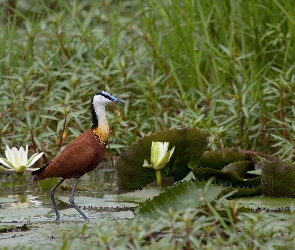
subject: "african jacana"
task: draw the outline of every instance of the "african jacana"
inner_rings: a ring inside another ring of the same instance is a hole
[[[56,215],[56,223],[59,223],[60,216],[54,196],[55,191],[62,182],[66,179],[74,178],[76,179],[69,199],[70,204],[84,217],[84,219],[90,222],[89,219],[74,202],[74,195],[78,180],[81,176],[97,167],[104,155],[109,133],[109,127],[106,116],[105,107],[108,104],[112,102],[119,102],[124,103],[124,101],[111,95],[103,90],[92,97],[91,102],[92,126],[82,134],[67,145],[65,149],[58,156],[41,168],[33,172],[34,180],[41,180],[54,177],[59,177],[63,178],[50,190],[50,196]]]

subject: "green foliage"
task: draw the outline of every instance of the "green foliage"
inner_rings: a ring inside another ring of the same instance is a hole
[[[127,100],[124,110],[115,110],[116,114],[110,113],[113,130],[110,148],[119,152],[120,148],[135,141],[136,137],[167,128],[187,126],[203,128],[212,134],[211,143],[218,146],[239,146],[276,154],[289,160],[293,157],[295,110],[293,106],[294,80],[294,52],[295,30],[293,2],[289,0],[282,3],[278,1],[233,1],[225,2],[188,0],[180,3],[174,0],[162,1],[79,1],[43,0],[33,4],[28,1],[10,1],[0,6],[1,19],[0,72],[0,83],[1,100],[0,121],[2,145],[22,145],[29,142],[31,151],[46,151],[46,158],[51,158],[65,145],[89,126],[89,101],[94,92],[104,89]]]
[[[293,247],[295,243],[295,221],[293,213],[289,213],[265,212],[242,212],[237,209],[236,203],[232,203],[228,206],[222,206],[224,200],[223,198],[216,200],[216,206],[206,202],[207,193],[203,193],[206,205],[198,208],[186,208],[185,210],[160,212],[159,216],[155,219],[149,219],[145,217],[137,216],[133,219],[129,221],[122,221],[106,219],[104,220],[98,220],[96,224],[91,225],[75,226],[75,228],[66,233],[60,242],[56,241],[52,241],[52,246],[56,249],[62,246],[66,246],[62,249],[71,249],[77,246],[81,249],[127,249],[131,248],[138,249],[221,249],[234,247],[240,249],[274,249],[288,249]]]
[[[248,179],[244,179],[239,176],[236,172],[225,172],[216,170],[209,168],[204,168],[200,167],[198,168],[192,170],[192,171],[198,181],[206,181],[213,177],[214,177],[214,183],[220,185],[227,187],[233,186],[234,187],[256,187],[260,186],[261,180],[261,178],[259,177]]]
[[[198,166],[212,168],[212,169],[221,170],[230,163],[243,161],[247,160],[247,155],[242,150],[235,148],[226,148],[222,150],[218,150],[208,151],[204,152],[201,157],[197,160],[193,158],[193,160],[190,165],[194,168],[194,166]]]
[[[220,197],[225,196],[223,195],[231,194],[230,198],[233,199],[239,198],[241,197],[246,198],[254,196],[260,196],[261,194],[261,188],[260,186],[256,187],[249,187],[245,186],[241,188],[241,187],[235,187],[230,186],[222,190],[222,191],[219,196]]]
[[[2,42],[0,46],[0,130],[2,155],[6,145],[17,146],[29,144],[32,152],[45,151],[44,162],[52,158],[70,141],[90,126],[89,101],[94,93],[103,89],[126,100],[125,108],[119,111],[114,106],[108,116],[112,126],[112,134],[109,148],[117,151],[135,141],[137,137],[168,128],[197,127],[208,131],[211,136],[210,141],[212,148],[239,147],[275,154],[288,161],[294,161],[295,125],[295,114],[294,101],[295,13],[293,1],[264,0],[250,1],[178,1],[174,0],[160,1],[106,1],[102,0],[82,1],[43,0],[33,3],[28,0],[16,1],[7,1],[0,6],[1,19],[0,36]],[[206,212],[210,211],[206,217],[197,217],[200,208],[171,214],[163,213],[163,220],[147,221],[136,219],[126,225],[119,222],[98,223],[94,228],[82,228],[80,240],[77,232],[66,234],[60,247],[65,249],[78,241],[81,248],[132,246],[136,248],[145,242],[145,248],[218,248],[222,246],[245,248],[292,248],[294,244],[294,216],[275,213],[235,213],[235,208],[225,210],[229,215],[226,221],[209,203]],[[277,169],[271,167],[274,172],[267,172],[261,178],[266,188],[272,183],[280,187],[275,175]],[[290,165],[278,166],[289,174]],[[213,170],[229,176],[231,172],[220,172],[223,167]],[[281,228],[273,225],[283,221]],[[234,178],[242,178],[236,173]]]
[[[290,207],[294,207],[295,203],[295,200],[291,198],[280,198],[268,197],[261,196],[257,197],[245,197],[238,199],[228,200],[228,203],[234,203],[247,208],[250,208],[257,211],[265,209],[266,210],[274,210],[276,211],[285,210],[289,211]]]
[[[230,149],[226,148],[222,150],[205,151],[198,160],[194,159],[189,163],[189,165],[197,181],[206,181],[213,177],[216,184],[228,187],[232,186],[235,187],[256,187],[256,188],[260,186],[260,177],[252,178],[245,178],[247,171],[253,169],[253,163],[251,158],[243,151],[239,149],[234,148]]]
[[[215,185],[210,185],[210,181],[207,184],[204,182],[183,182],[169,188],[155,197],[150,201],[149,200],[139,205],[137,216],[147,218],[151,218],[155,220],[164,212],[169,213],[173,211],[177,211],[184,210],[189,207],[193,208],[203,206],[206,202],[210,202],[217,198],[223,187]]]
[[[252,162],[250,161],[239,161],[237,162],[233,162],[225,166],[221,171],[226,172],[235,172],[241,177],[243,177],[246,171],[250,169],[252,165]]]
[[[208,142],[207,139],[208,135],[206,132],[193,128],[188,129],[176,129],[161,131],[155,133],[138,139],[135,143],[123,150],[119,158],[116,162],[115,167],[117,175],[117,184],[120,189],[136,189],[141,188],[155,180],[155,170],[151,168],[144,168],[143,165],[144,159],[150,160],[151,154],[151,149],[152,141],[157,142],[169,142],[170,149],[175,146],[174,152],[170,160],[162,170],[162,176],[173,177],[175,182],[184,178],[188,174],[190,170],[186,164],[194,157],[198,158],[205,151]]]
[[[282,197],[290,197],[295,198],[295,167],[291,165],[287,164],[283,162],[265,162],[262,168],[261,184],[262,194],[267,196]]]

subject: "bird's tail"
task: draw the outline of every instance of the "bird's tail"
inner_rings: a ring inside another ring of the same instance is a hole
[[[42,173],[45,169],[51,162],[52,161],[49,162],[45,165],[37,170],[34,171],[30,174],[34,176],[33,179],[34,180],[38,180],[38,178],[39,180],[38,175]]]

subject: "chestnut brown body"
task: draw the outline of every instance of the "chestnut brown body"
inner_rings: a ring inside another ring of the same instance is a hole
[[[74,178],[77,179],[86,173],[96,168],[104,156],[106,145],[99,140],[91,131],[91,129],[88,129],[82,134],[71,142],[60,154],[50,162],[43,167],[38,170],[33,172],[32,175],[34,175],[34,180],[40,180],[48,178],[57,177],[61,177],[64,179]]]

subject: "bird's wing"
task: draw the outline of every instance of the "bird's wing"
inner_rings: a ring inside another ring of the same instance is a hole
[[[105,145],[100,143],[93,135],[89,129],[75,139],[69,144],[66,147],[61,153],[48,164],[44,166],[44,169],[41,173],[37,173],[37,179],[42,179],[54,177],[72,178],[72,174],[78,172],[89,172],[85,169],[93,168],[97,166],[103,157],[105,150]]]

